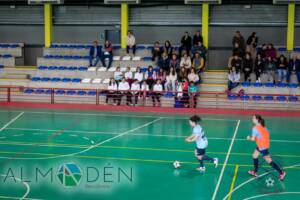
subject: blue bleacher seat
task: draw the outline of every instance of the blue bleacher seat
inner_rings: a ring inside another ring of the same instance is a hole
[[[280,47],[279,46],[278,51],[283,52],[287,50],[285,47]]]
[[[174,106],[176,108],[183,108],[184,107],[184,103],[182,101],[178,100],[176,100]]]
[[[279,101],[286,101],[287,100],[286,96],[277,96],[276,100],[277,99]]]
[[[0,69],[3,69],[4,67],[4,65],[0,65]]]
[[[136,50],[145,50],[147,48],[143,45],[137,45]]]
[[[238,99],[238,95],[234,94],[230,94],[229,96],[228,94],[228,99],[230,100],[234,100]]]
[[[147,57],[143,57],[143,61],[152,61],[152,57],[148,56]]]
[[[243,82],[242,85],[244,87],[250,87],[251,83],[250,85],[250,82]]]
[[[252,95],[252,99],[255,101],[259,101],[262,100],[262,96],[258,95],[254,95],[253,97]]]
[[[270,88],[276,87],[275,86],[275,84],[273,83],[267,82],[269,83],[265,83],[264,86]]]
[[[60,95],[64,95],[66,93],[65,90],[57,90],[56,89],[55,94]]]
[[[57,77],[55,77],[51,79],[51,82],[60,82],[61,80],[61,78]]]
[[[79,78],[73,78],[72,81],[73,83],[77,83],[81,82],[81,79]]]
[[[298,101],[298,97],[296,96],[289,96],[288,99],[288,101],[293,102],[297,102]]]
[[[96,95],[96,91],[88,91],[87,95],[88,94],[90,96],[95,96]]]
[[[252,85],[255,87],[262,87],[263,84],[261,83],[253,83]]]
[[[117,44],[113,46],[113,49],[116,50],[121,49],[121,45]]]
[[[298,47],[297,47],[293,49],[295,50],[293,51],[300,52],[300,48]]]
[[[246,101],[250,100],[250,96],[246,95],[242,95],[241,97],[240,95],[240,99]]]
[[[72,79],[70,78],[64,78],[63,77],[62,82],[67,83],[72,81]]]
[[[77,95],[81,95],[82,96],[87,94],[87,92],[82,90],[78,90],[80,91],[77,91]]]
[[[45,91],[45,94],[53,94],[55,92],[53,90],[49,89]]]
[[[288,87],[291,88],[297,88],[299,86],[296,84],[290,83],[292,84],[288,84]]]
[[[81,71],[87,71],[88,68],[86,67],[79,67],[78,70]]]
[[[59,66],[58,69],[59,70],[63,71],[69,69],[65,66]]]
[[[56,66],[50,66],[49,65],[48,70],[53,70],[51,71],[56,70],[59,68]]]
[[[148,70],[147,69],[146,67],[141,67],[141,69],[140,69],[142,73],[144,73]]]
[[[31,80],[35,82],[40,81],[42,79],[39,77],[32,77]]]
[[[175,97],[174,96],[173,92],[166,92],[164,95],[164,97],[171,98]]]
[[[274,96],[268,95],[269,96],[265,96],[264,99],[264,100],[269,101],[273,101],[274,100]]]
[[[72,90],[68,90],[67,93],[67,95],[75,95],[76,93],[76,91]]]
[[[45,91],[42,89],[38,89],[34,92],[37,94],[43,94]]]
[[[1,56],[4,58],[9,58],[13,57],[13,56],[9,54],[5,54]]]
[[[45,70],[49,67],[45,66],[39,66],[38,69],[41,70]]]
[[[72,66],[67,69],[71,71],[76,71],[78,68],[79,67]]]
[[[277,86],[281,88],[284,88],[288,85],[285,83],[281,82],[280,84],[279,82]]]
[[[25,88],[24,93],[29,94],[31,94],[35,91],[32,89],[26,89]]]
[[[45,77],[41,78],[42,83],[43,82],[47,82],[50,81],[50,78],[48,77]]]
[[[148,47],[147,45],[147,50],[152,50],[154,46],[153,45],[149,45]]]

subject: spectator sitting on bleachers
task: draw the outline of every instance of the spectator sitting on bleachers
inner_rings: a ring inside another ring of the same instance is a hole
[[[273,45],[273,43],[272,45],[271,43],[267,45],[267,49],[265,51],[266,58],[271,57],[272,60],[276,61],[277,56],[277,52]]]
[[[196,107],[197,103],[197,99],[198,87],[199,86],[195,85],[195,82],[191,81],[188,88],[189,97],[193,100],[192,101],[189,107],[197,108]]]
[[[119,66],[115,69],[117,70],[114,72],[114,78],[117,83],[121,81],[123,77],[123,72],[121,72],[121,70]]]
[[[134,79],[139,80],[137,81],[141,84],[144,79],[144,72],[143,74],[140,67],[138,67],[137,66],[136,71],[134,74]]]
[[[269,58],[268,56],[265,62],[264,72],[265,72],[267,76],[268,82],[272,82],[275,83],[275,75],[276,65],[273,59],[269,56]]]
[[[102,50],[101,46],[99,46],[97,41],[95,41],[94,40],[93,45],[90,49],[89,53],[90,59],[89,58],[90,62],[90,66],[97,66],[98,62],[101,61],[104,66],[102,56]],[[93,62],[94,60],[94,64]]]
[[[251,57],[250,53],[246,53],[245,60],[244,58],[243,66],[244,80],[249,82],[251,81],[250,78],[250,74],[252,73],[253,65],[253,61]]]
[[[166,81],[166,71],[161,68],[160,68],[158,73],[157,74],[157,79],[159,79],[160,80],[162,85],[163,85],[163,89],[164,87],[164,85]]]
[[[128,55],[131,48],[133,53],[135,56],[136,48],[136,43],[135,36],[130,32],[132,31],[128,31],[126,38],[126,52]]]
[[[292,57],[289,62],[288,72],[287,77],[287,81],[290,82],[290,79],[291,75],[295,74],[297,76],[298,84],[300,84],[300,61],[296,54],[293,54]]]
[[[113,104],[116,105],[117,97],[117,92],[118,86],[116,82],[113,78],[111,78],[107,88],[108,90],[106,97],[106,104],[110,103],[109,102],[109,99],[112,99],[113,100]]]
[[[108,41],[105,41],[103,56],[103,66],[106,67],[105,59],[106,61],[107,57],[109,61],[108,68],[108,70],[111,66],[113,61],[113,48],[111,42],[107,40]]]
[[[181,44],[179,48],[179,56],[182,56],[184,50],[189,56],[190,54],[190,53],[192,45],[192,40],[188,32],[187,31],[183,34],[185,35],[181,38]]]
[[[176,54],[174,52],[172,55],[172,58],[169,62],[169,68],[173,68],[177,71],[175,72],[179,72],[180,68],[180,63],[179,59],[178,59]]]
[[[158,65],[159,67],[165,71],[168,71],[169,69],[169,67],[170,63],[168,54],[165,52],[162,54],[162,58],[159,60]]]
[[[169,59],[171,59],[173,52],[173,48],[169,40],[166,40],[165,43],[163,50],[163,53],[166,53]]]
[[[244,49],[240,47],[238,43],[235,43],[234,46],[232,54],[234,55],[238,55],[236,56],[243,58],[245,53]]]
[[[266,54],[267,46],[266,44],[262,44],[260,48],[258,48],[257,53],[258,54],[260,54],[262,59],[265,59],[266,58]]]
[[[253,32],[248,38],[246,44],[247,44],[246,51],[247,52],[249,52],[252,56],[253,59],[255,59],[257,45],[258,43],[258,38],[256,32]]]
[[[190,69],[191,67],[191,59],[186,52],[185,54],[184,52],[184,55],[181,59],[180,64],[180,68]]]
[[[189,96],[188,92],[189,86],[189,82],[187,78],[184,78],[182,86],[183,93],[182,98],[183,103],[185,108],[189,107]]]
[[[195,46],[199,44],[199,42],[203,43],[203,38],[200,32],[200,30],[197,30],[194,36],[193,37],[193,46]]]
[[[205,68],[205,63],[204,58],[202,58],[198,52],[197,52],[194,57],[193,59],[192,66],[196,71],[199,74],[203,72],[204,72]]]
[[[193,83],[198,84],[200,79],[199,80],[199,76],[196,72],[194,68],[191,68],[190,73],[189,71],[188,78],[189,82],[195,82]]]
[[[154,44],[154,46],[152,50],[152,61],[158,62],[160,59],[162,55],[163,50],[162,49],[160,46],[160,44],[157,40]]]
[[[165,89],[168,91],[174,91],[176,90],[177,74],[175,68],[172,67],[168,72],[166,78]]]
[[[146,97],[148,96],[149,90],[149,85],[148,85],[146,80],[144,80],[141,85],[141,96]]]
[[[265,65],[263,58],[262,59],[261,54],[257,54],[257,57],[256,57],[254,70],[256,75],[256,82],[261,82],[261,75],[264,69],[264,65]]]
[[[133,78],[133,73],[132,73],[130,68],[129,65],[126,69],[126,71],[124,75],[124,76],[126,80],[129,84],[130,85],[131,85],[134,79]]]
[[[233,67],[235,67],[236,70],[240,72],[242,67],[242,59],[237,55],[235,55],[229,59],[229,69]]]
[[[153,88],[154,83],[156,82],[157,76],[157,75],[152,66],[149,66],[145,74],[145,78],[147,82],[147,83],[149,86],[150,90],[154,89]]]
[[[287,59],[284,55],[280,55],[280,56],[277,62],[277,66],[278,78],[278,82],[284,82],[286,79],[288,64]]]
[[[233,89],[239,85],[240,81],[240,72],[235,69],[237,68],[233,67],[229,70],[228,79],[228,90],[229,92]]]
[[[202,58],[204,58],[204,60],[206,59],[206,55],[207,51],[206,47],[200,42],[198,42],[198,44],[194,46],[193,45],[192,52],[193,58],[197,52],[198,53],[199,53]]]
[[[241,48],[242,52],[245,52],[245,40],[241,33],[239,32],[241,31],[236,31],[236,32],[232,40],[233,49],[234,48],[236,48],[236,43],[238,46],[238,48]]]
[[[137,105],[138,101],[138,98],[140,95],[141,86],[138,80],[136,79],[135,79],[132,84],[131,87],[131,96],[134,97],[134,105]]]
[[[180,67],[180,70],[178,74],[178,81],[181,82],[182,82],[186,79],[187,79],[188,74],[188,70],[186,68],[182,67],[181,69]]]
[[[152,96],[151,94],[152,98],[154,108],[157,104],[157,106],[161,106],[160,103],[160,98],[162,94],[163,88],[162,83],[161,85],[161,81],[159,78],[154,85],[153,87]]]
[[[123,96],[126,96],[126,105],[131,105],[132,103],[131,97],[131,93],[129,92],[130,88],[130,86],[128,82],[127,83],[125,77],[123,77],[121,82],[118,85],[118,105],[122,104],[121,103],[121,100]]]

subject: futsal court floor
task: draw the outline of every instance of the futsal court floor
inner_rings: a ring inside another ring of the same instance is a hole
[[[219,157],[219,165],[217,169],[210,163],[206,163],[206,173],[201,173],[195,170],[199,163],[194,157],[194,143],[185,143],[184,138],[191,134],[191,128],[188,122],[189,115],[111,112],[63,110],[30,109],[10,108],[0,107],[0,199],[60,199],[85,200],[89,199],[114,200],[124,199],[165,200],[244,199],[300,199],[300,189],[299,185],[300,175],[300,119],[284,117],[266,117],[266,124],[271,133],[271,146],[270,151],[275,161],[284,167],[287,173],[286,179],[282,182],[277,180],[277,174],[267,164],[260,160],[259,178],[252,178],[246,172],[252,168],[252,153],[256,145],[244,139],[250,134],[252,126],[251,116],[211,115],[202,115],[202,124],[209,141],[207,153],[210,157]],[[176,160],[180,161],[182,166],[178,169],[174,169],[172,163]]]

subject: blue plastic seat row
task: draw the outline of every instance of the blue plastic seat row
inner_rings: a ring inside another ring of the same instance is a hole
[[[74,55],[76,56],[72,55],[45,55],[44,58],[49,59],[73,59],[77,60],[82,59],[88,59],[91,57],[87,56],[82,56]]]
[[[4,65],[0,65],[0,69],[3,69],[4,67]]]
[[[0,48],[17,48],[21,46],[18,44],[0,44]]]
[[[2,54],[4,55],[0,55],[0,57],[7,58],[9,58],[14,57],[12,55],[8,54]]]
[[[243,82],[241,85],[244,87],[252,87],[250,86],[257,87],[262,87],[264,86],[269,88],[273,88],[277,86],[277,87],[284,88],[286,87],[291,88],[297,88],[298,86],[297,84],[291,83],[288,84],[284,83],[280,82],[282,83],[278,83],[276,86],[274,83],[257,83]]]
[[[265,100],[266,101],[273,101],[275,100],[283,102],[287,101],[292,102],[296,102],[300,99],[296,96],[279,96],[275,97],[271,95],[265,96],[264,97],[259,95],[255,95],[251,97],[248,95],[244,95],[239,97],[237,94],[230,94],[229,96],[228,94],[228,99],[231,100],[235,100],[240,99],[246,101],[252,100],[257,101]]]
[[[72,82],[73,83],[77,83],[81,82],[81,79],[79,78],[63,78],[55,77],[51,78],[47,77],[33,77],[32,76],[31,81],[36,82],[61,82],[68,83]]]
[[[81,49],[88,49],[92,47],[94,45],[89,44],[85,45],[79,44],[78,45],[72,44],[53,44],[49,47],[52,48],[66,48]]]
[[[38,69],[41,70],[46,70],[55,71],[53,70],[67,71],[65,70],[74,71],[78,70],[81,71],[87,71],[88,69],[88,67],[82,67],[84,66],[79,67],[73,66],[68,67],[64,66],[39,66]]]
[[[86,95],[90,96],[94,96],[98,93],[97,92],[93,90],[89,91],[79,90],[60,90],[42,89],[31,89],[29,88],[24,90],[24,93],[29,94],[54,94],[52,93],[59,95],[68,95],[72,96],[73,95],[78,95],[82,96]]]
[[[146,67],[141,67],[141,69],[140,69],[142,73],[143,73],[147,72],[148,68]],[[159,72],[159,67],[153,67],[153,69],[155,72]]]

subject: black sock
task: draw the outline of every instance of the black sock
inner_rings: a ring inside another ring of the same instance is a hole
[[[281,174],[283,172],[277,164],[272,161],[270,164],[271,166]]]
[[[258,170],[258,159],[256,158],[257,159],[253,159],[254,168],[255,174]]]
[[[205,160],[213,162],[215,160],[213,158],[209,157],[206,155],[204,155],[203,158],[203,160]]]
[[[200,160],[199,158],[198,160],[200,164],[200,168],[201,167],[205,166],[203,164],[203,159]]]

